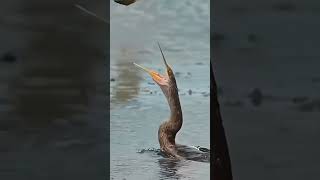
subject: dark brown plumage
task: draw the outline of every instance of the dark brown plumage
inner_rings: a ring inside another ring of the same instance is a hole
[[[160,146],[160,150],[167,155],[171,157],[182,158],[178,153],[176,146],[175,138],[177,133],[181,129],[183,121],[182,111],[180,103],[177,85],[173,71],[167,63],[159,43],[158,44],[159,48],[161,52],[164,63],[166,67],[166,75],[161,75],[155,71],[149,70],[139,65],[134,64],[148,72],[156,83],[158,84],[165,96],[169,105],[171,113],[169,119],[161,124],[158,131],[158,138]]]
[[[158,138],[160,146],[160,150],[169,157],[173,157],[179,159],[187,159],[205,162],[209,162],[210,156],[210,150],[204,151],[199,150],[195,151],[195,148],[191,148],[183,145],[176,144],[175,139],[176,135],[182,127],[183,122],[183,118],[182,111],[179,98],[178,89],[174,73],[171,68],[167,63],[159,43],[158,44],[159,48],[162,55],[163,60],[166,67],[166,75],[161,75],[158,73],[136,64],[135,65],[139,67],[148,72],[156,83],[158,84],[166,98],[170,108],[170,115],[169,119],[161,124],[158,131]]]
[[[169,120],[166,121],[160,125],[158,132],[158,138],[161,150],[170,156],[181,158],[178,154],[176,147],[175,139],[176,135],[181,128],[182,126],[183,120],[182,111],[179,98],[177,85],[176,82],[174,74],[169,66],[167,68],[167,73],[169,78],[168,85],[169,86],[160,86],[168,102],[170,109],[171,112]]]

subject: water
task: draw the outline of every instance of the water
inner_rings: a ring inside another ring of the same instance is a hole
[[[110,27],[111,34],[110,55],[111,59],[110,66],[111,80],[110,85],[111,111],[110,134],[111,159],[110,164],[111,179],[210,179],[209,163],[189,161],[171,161],[159,155],[155,150],[159,148],[157,136],[158,126],[169,117],[169,110],[166,100],[159,87],[155,85],[149,76],[131,64],[135,62],[163,73],[164,68],[157,42],[161,44],[165,57],[175,72],[179,90],[184,119],[184,123],[181,130],[177,136],[177,142],[181,144],[206,147],[210,146],[210,130],[209,126],[210,110],[209,90],[210,80],[209,72],[210,48],[209,43],[210,39],[209,8],[209,0],[195,1],[190,0],[182,1],[171,1],[141,0],[127,7],[111,2]],[[141,153],[137,153],[146,149],[152,149]]]

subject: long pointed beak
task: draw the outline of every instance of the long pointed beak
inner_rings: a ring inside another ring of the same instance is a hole
[[[149,73],[150,75],[151,72],[152,71],[138,64],[134,63],[133,62],[134,65]]]
[[[147,72],[153,79],[155,81],[160,85],[165,85],[167,84],[167,80],[166,76],[160,75],[158,72],[148,69],[147,68],[135,63],[133,63],[134,65]],[[158,43],[159,48],[161,52],[164,64],[165,64],[167,71],[168,73],[169,69],[171,72],[171,69],[169,65],[167,63],[161,48],[160,44]]]
[[[168,66],[167,62],[165,58],[162,50],[159,42],[158,41],[158,46],[161,52],[164,63],[167,69],[170,69],[169,64]]]
[[[148,74],[149,72],[149,74],[156,82],[160,82],[163,78],[160,74],[152,70],[148,69],[147,68],[135,63],[133,63],[134,65],[147,72]]]

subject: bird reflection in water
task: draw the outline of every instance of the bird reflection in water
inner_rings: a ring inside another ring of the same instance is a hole
[[[179,168],[183,166],[183,162],[175,159],[165,158],[160,158],[158,161],[160,168],[160,179],[178,179],[182,178],[182,175],[178,173]]]

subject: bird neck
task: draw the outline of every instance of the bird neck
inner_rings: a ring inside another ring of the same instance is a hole
[[[183,120],[182,111],[179,98],[178,92],[175,88],[171,93],[171,94],[172,95],[167,98],[171,113],[169,121],[173,126],[172,126],[176,133],[177,132],[180,130],[180,129],[182,125]]]

